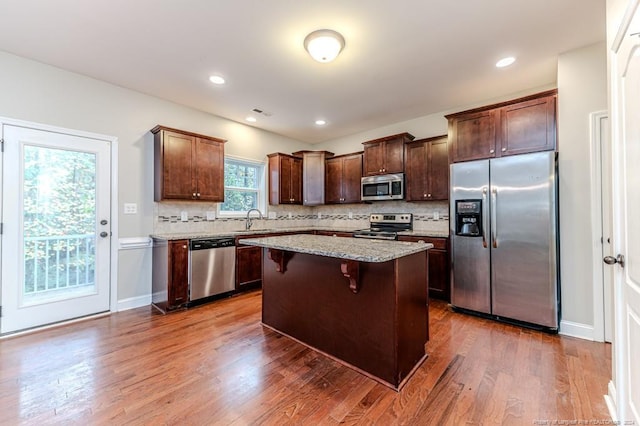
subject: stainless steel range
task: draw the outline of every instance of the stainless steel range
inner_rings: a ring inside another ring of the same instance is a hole
[[[413,218],[411,213],[371,213],[369,220],[370,228],[354,231],[353,236],[357,238],[384,239],[389,240],[397,240],[397,232],[412,230]]]

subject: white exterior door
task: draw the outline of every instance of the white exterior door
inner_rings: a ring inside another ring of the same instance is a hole
[[[106,311],[110,309],[111,159],[111,141],[60,130],[42,129],[35,125],[2,123],[2,137],[4,141],[4,164],[2,172],[2,213],[3,217],[2,252],[2,316],[0,320],[0,333],[8,333]]]
[[[638,34],[640,30],[640,11],[636,10],[635,15],[627,29],[623,27],[624,35],[621,43],[614,48],[611,64],[613,157],[614,239],[614,256],[606,257],[605,261],[615,268],[614,290],[615,318],[614,352],[615,372],[615,400],[617,420],[624,424],[640,424],[640,222],[638,213],[640,212],[640,172],[638,168],[640,164],[640,38]]]

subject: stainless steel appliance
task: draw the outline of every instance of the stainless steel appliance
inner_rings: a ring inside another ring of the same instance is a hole
[[[190,284],[189,299],[190,303],[213,296],[233,291],[235,290],[235,238],[219,238],[195,239],[190,240],[189,262],[190,266],[189,286]]]
[[[513,320],[557,331],[559,319],[558,229],[557,210],[557,156],[553,151],[451,164],[450,218],[452,255],[451,276],[451,302],[454,307],[491,315],[498,319]]]
[[[404,173],[399,173],[397,174],[391,174],[375,176],[367,176],[361,178],[361,197],[362,201],[400,200],[404,198]]]
[[[376,239],[397,240],[397,232],[404,231],[412,229],[412,220],[413,218],[411,213],[371,213],[369,219],[370,227],[367,229],[358,230],[353,233],[354,238],[365,238]]]

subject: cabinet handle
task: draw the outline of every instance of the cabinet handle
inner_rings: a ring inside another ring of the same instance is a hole
[[[507,149],[506,148],[502,148],[501,150],[502,152],[506,152]]]
[[[495,153],[495,150],[494,149],[490,149],[489,153],[491,154]]]

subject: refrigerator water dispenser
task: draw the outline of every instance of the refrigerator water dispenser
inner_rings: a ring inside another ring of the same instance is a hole
[[[455,205],[456,235],[472,237],[481,237],[483,232],[482,227],[482,200],[478,199],[473,200],[456,200]]]

